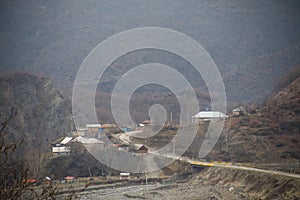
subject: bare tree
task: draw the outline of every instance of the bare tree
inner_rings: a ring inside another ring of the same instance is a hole
[[[0,194],[1,198],[6,199],[19,199],[23,191],[26,186],[23,181],[26,177],[27,173],[27,169],[20,160],[15,159],[13,155],[17,148],[20,143],[12,142],[8,141],[8,134],[7,127],[10,121],[14,119],[17,113],[16,109],[12,108],[8,117],[3,117],[0,113],[0,116],[3,121],[1,124],[0,133],[0,190]]]
[[[41,175],[43,169],[46,165],[50,158],[50,155],[38,149],[33,149],[27,152],[29,153],[27,154],[25,159],[28,166],[29,171],[29,175],[38,179],[42,178]]]
[[[23,158],[17,156],[16,151],[20,146],[22,142],[14,142],[10,141],[9,134],[7,127],[9,123],[14,119],[17,113],[16,109],[12,108],[10,112],[9,117],[3,117],[0,113],[0,118],[2,122],[0,126],[0,199],[11,200],[27,199],[48,200],[55,200],[58,196],[61,199],[73,199],[75,196],[75,191],[72,185],[67,190],[63,190],[56,185],[51,182],[47,185],[43,185],[40,187],[34,187],[32,183],[28,182],[29,167],[31,167],[31,173],[38,177],[42,169],[46,159],[45,155],[38,151],[34,152],[31,156],[30,165],[28,166]],[[81,189],[83,191],[87,186]],[[64,197],[60,196],[65,193]]]

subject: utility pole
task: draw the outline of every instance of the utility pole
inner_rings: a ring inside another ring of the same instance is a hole
[[[146,184],[147,198],[148,200],[149,198],[149,197],[148,194],[149,196],[148,189],[148,185],[147,176],[147,172],[145,172]]]
[[[71,116],[70,119],[71,119],[70,122],[71,120],[70,127],[71,125],[70,129],[71,127],[70,133],[71,131],[71,136],[73,136],[73,131],[76,131],[74,125],[74,116]]]
[[[173,155],[175,155],[175,144],[176,140],[174,138],[173,143]]]

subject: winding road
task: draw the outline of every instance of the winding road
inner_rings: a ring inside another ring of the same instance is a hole
[[[157,153],[157,152],[150,151],[147,153],[155,154],[153,155],[169,158],[176,160],[180,160],[184,162],[186,162],[192,165],[197,165],[207,167],[211,167],[228,168],[232,169],[245,170],[258,172],[270,174],[274,175],[278,175],[288,177],[300,179],[300,174],[296,174],[278,171],[273,170],[259,169],[258,168],[241,166],[243,164],[241,163],[236,163],[234,164],[226,162],[206,162],[204,161],[191,159],[187,157],[174,155],[165,155]],[[141,130],[139,131],[134,131],[123,133],[118,136],[121,141],[126,145],[130,145],[135,144],[130,140],[130,136],[134,136],[142,132]],[[148,163],[155,167],[153,162],[147,162],[148,165]]]

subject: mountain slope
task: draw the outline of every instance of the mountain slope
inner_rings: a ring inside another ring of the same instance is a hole
[[[23,70],[48,76],[53,79],[55,84],[67,90],[71,90],[74,79],[80,65],[91,50],[100,43],[112,35],[133,28],[149,26],[154,26],[168,28],[187,34],[201,44],[209,53],[219,67],[225,81],[229,99],[233,101],[247,101],[264,96],[269,93],[269,89],[273,82],[280,74],[290,67],[300,63],[299,53],[300,35],[300,8],[299,1],[293,0],[288,2],[267,0],[263,1],[255,0],[240,2],[234,0],[213,2],[207,0],[183,2],[170,0],[162,1],[134,1],[130,2],[118,1],[98,1],[92,0],[87,3],[77,0],[60,2],[36,1],[17,2],[4,0],[0,4],[0,35],[0,71]],[[182,71],[186,71],[189,66],[178,59],[171,63],[173,57],[162,54],[142,54],[137,54],[119,63],[123,67],[150,62],[166,60],[169,65],[179,64]],[[191,77],[190,82],[195,83],[198,77]],[[105,85],[104,91],[110,88],[111,83]],[[107,77],[109,82],[115,77]],[[202,89],[202,85],[197,85]]]
[[[227,98],[231,101],[236,101],[245,102],[249,103],[255,101],[261,101],[273,93],[274,87],[277,83],[282,77],[289,69],[296,68],[297,64],[299,69],[300,57],[299,58],[300,50],[300,44],[292,47],[275,53],[262,55],[242,65],[227,71],[223,77],[227,93]]]
[[[17,110],[17,114],[14,120],[9,123],[8,126],[10,134],[10,138],[18,141],[20,140],[24,140],[23,144],[29,149],[36,148],[36,149],[49,150],[49,144],[59,136],[65,135],[67,131],[70,131],[71,127],[71,115],[70,102],[63,98],[58,91],[54,88],[50,79],[46,77],[40,77],[28,74],[12,74],[0,77],[0,109],[1,117],[4,118],[9,115],[9,111],[13,107]]]
[[[299,144],[300,140],[300,76],[295,80],[284,87],[274,95],[268,98],[263,105],[253,105],[245,108],[245,113],[240,116],[231,116],[225,121],[225,125],[222,133],[218,141],[211,152],[204,158],[208,160],[226,161],[248,163],[261,167],[274,167],[281,170],[300,173],[300,168],[299,164],[300,156],[300,148]],[[163,130],[158,134],[148,139],[140,139],[138,143],[143,143],[154,149],[158,149],[165,145],[173,138],[177,131]],[[192,144],[184,155],[191,157],[197,158],[207,130],[208,122],[203,122],[199,124],[198,133]],[[275,164],[273,165],[262,165],[264,164]]]
[[[211,159],[228,160],[239,162],[280,163],[298,162],[300,158],[300,148],[299,144],[300,140],[300,77],[290,84],[280,90],[279,92],[268,99],[265,104],[248,113],[244,116],[236,117],[232,117],[226,121],[226,128],[214,150],[209,156]]]

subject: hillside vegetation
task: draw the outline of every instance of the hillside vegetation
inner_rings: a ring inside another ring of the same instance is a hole
[[[71,128],[71,111],[70,102],[68,101],[54,88],[50,79],[46,77],[41,77],[28,74],[11,74],[0,77],[0,111],[2,119],[8,116],[12,107],[16,109],[17,113],[15,118],[8,126],[10,139],[16,141],[23,141],[23,145],[27,150],[36,149],[43,151],[49,151],[50,147],[49,144],[59,137],[65,135]]]
[[[300,147],[299,145],[300,139],[300,77],[282,89],[276,94],[267,99],[267,101],[261,107],[257,107],[255,112],[249,113],[244,116],[229,118],[226,122],[225,129],[213,151],[207,156],[211,159],[218,160],[228,160],[238,162],[265,163],[297,163],[300,159]]]

